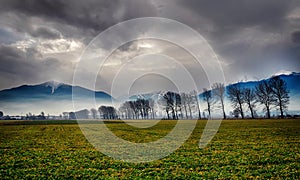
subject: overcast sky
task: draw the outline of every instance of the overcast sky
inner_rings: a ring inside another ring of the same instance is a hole
[[[81,53],[93,38],[111,26],[126,20],[143,17],[162,17],[172,19],[187,25],[194,29],[202,35],[217,55],[224,71],[226,83],[267,78],[274,74],[284,72],[300,71],[300,1],[296,0],[206,0],[150,0],[146,1],[136,0],[89,0],[81,1],[59,0],[38,0],[34,1],[24,0],[0,0],[0,90],[24,84],[36,84],[51,80],[72,84],[74,70],[80,58]],[[178,58],[178,62],[184,64],[193,76],[204,82],[206,78],[204,70],[186,62],[193,60],[183,50],[172,44],[160,41],[148,40],[132,42],[122,46],[111,55],[106,67],[99,75],[95,89],[108,91],[112,81],[112,73],[118,70],[118,61],[122,61],[124,66],[124,59],[128,59],[144,53],[163,53],[174,58]],[[173,86],[169,81],[156,75],[147,75],[143,80],[160,85],[153,90],[164,89],[164,85]],[[139,87],[146,87],[137,81],[132,89],[139,91]],[[155,61],[157,67],[174,68],[165,64]],[[137,63],[132,69],[142,70],[143,64]],[[208,87],[206,83],[197,82],[198,88]],[[146,67],[152,59],[147,59]],[[87,81],[83,75],[82,82]],[[165,30],[172,32],[173,28]],[[176,73],[179,78],[180,73]],[[156,77],[156,81],[152,82]]]

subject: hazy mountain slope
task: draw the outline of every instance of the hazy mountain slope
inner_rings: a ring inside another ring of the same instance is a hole
[[[23,85],[19,87],[9,89],[0,91],[0,101],[14,101],[35,100],[67,100],[71,100],[72,96],[72,90],[75,90],[80,96],[80,97],[84,98],[90,95],[91,93],[94,94],[97,99],[111,99],[110,95],[104,92],[98,91],[95,92],[91,90],[77,86],[73,86],[61,83],[59,84],[55,82],[47,82],[42,84],[34,85]]]

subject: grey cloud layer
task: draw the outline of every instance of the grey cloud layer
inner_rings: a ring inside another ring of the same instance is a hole
[[[0,73],[1,86],[6,87],[3,85],[17,85],[20,83],[29,82],[27,83],[35,84],[46,80],[55,79],[65,81],[71,80],[72,76],[72,69],[65,68],[70,66],[63,63],[59,60],[54,58],[41,58],[38,52],[34,49],[28,49],[26,53],[14,47],[2,45],[0,47],[1,60]]]
[[[0,8],[2,12],[8,12],[16,14],[20,19],[25,20],[26,24],[22,24],[21,29],[26,26],[30,26],[34,24],[34,20],[29,21],[26,17],[35,17],[43,19],[43,20],[52,22],[56,25],[62,26],[67,25],[72,26],[68,28],[61,26],[62,33],[72,37],[71,33],[79,33],[73,30],[77,28],[85,31],[89,31],[93,36],[112,25],[125,20],[138,17],[149,16],[156,16],[155,8],[150,3],[131,0],[129,1],[112,0],[108,1],[89,0],[83,1],[59,0],[5,0],[0,2]],[[28,32],[34,35],[37,33],[32,32]],[[30,28],[24,29],[28,31]],[[42,31],[46,31],[44,28]],[[49,30],[47,32],[49,35]],[[74,34],[75,38],[76,34]]]
[[[166,0],[162,1],[156,0],[149,1],[131,0],[92,0],[82,1],[60,0],[1,0],[0,5],[0,36],[1,50],[0,58],[1,68],[0,72],[1,82],[0,89],[14,86],[20,84],[40,82],[55,78],[70,83],[75,62],[83,48],[78,42],[87,45],[92,38],[110,26],[128,19],[151,16],[159,16],[177,20],[190,26],[199,32],[206,38],[223,62],[223,66],[228,82],[240,81],[245,75],[249,78],[265,78],[281,70],[300,71],[300,12],[300,1],[292,0],[226,0],[222,1],[216,0]],[[58,39],[64,39],[64,48],[67,49],[75,44],[74,51],[67,52],[43,53],[39,45],[25,45],[32,42],[43,44],[43,52],[48,47],[51,52],[56,50]],[[130,53],[129,42],[128,47],[124,46],[120,50]],[[19,48],[20,43],[24,51]]]
[[[198,0],[182,1],[178,0],[176,6],[178,12],[181,8],[184,15],[177,17],[175,16],[176,12],[172,11],[164,14],[166,17],[176,17],[179,20],[186,23],[200,32],[206,37],[211,45],[227,66],[224,66],[225,73],[228,81],[231,82],[242,80],[244,75],[259,79],[267,77],[282,69],[294,71],[300,71],[299,53],[297,52],[299,48],[298,34],[300,27],[300,2],[291,0],[268,0],[264,1],[256,0],[228,0],[224,1],[212,0],[208,1],[202,0]],[[160,7],[162,12],[166,11],[168,3],[166,3]]]
[[[0,23],[2,27],[0,28],[1,52],[0,58],[1,66],[0,77],[1,75],[1,82],[0,89],[12,87],[20,84],[41,82],[53,79],[60,80],[68,83],[72,83],[72,78],[74,67],[74,62],[69,61],[78,59],[81,52],[82,48],[75,48],[75,52],[63,52],[42,54],[44,53],[39,51],[47,52],[58,51],[57,48],[68,49],[72,48],[67,46],[73,46],[72,42],[80,41],[85,45],[97,34],[112,25],[127,19],[141,16],[154,16],[156,13],[154,8],[149,2],[141,2],[129,1],[125,2],[116,0],[107,1],[87,0],[89,1],[41,0],[34,1],[28,0],[21,1],[15,0],[5,0],[0,2]],[[64,42],[56,43],[57,38],[65,40]],[[141,7],[147,7],[145,10]]]

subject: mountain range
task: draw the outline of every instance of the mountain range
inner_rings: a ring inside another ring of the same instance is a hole
[[[86,108],[90,108],[91,106],[88,100],[92,97],[95,97],[96,104],[109,104],[113,98],[108,94],[104,92],[100,91],[95,91],[91,90],[78,86],[74,86],[54,81],[49,81],[44,83],[35,85],[24,85],[17,87],[0,91],[0,110],[7,114],[20,115],[25,114],[30,112],[37,114],[43,111],[44,112],[52,114],[59,114],[65,111],[73,111],[72,95],[72,91],[76,91],[76,99],[80,101],[82,106],[82,109]]]
[[[72,98],[72,91],[76,91],[79,94],[81,98],[85,98],[89,96],[91,93],[95,94],[95,98],[97,99],[110,100],[111,96],[108,94],[104,92],[100,91],[94,91],[78,86],[73,86],[66,84],[54,81],[49,81],[44,83],[36,85],[23,85],[18,87],[0,91],[0,101],[20,101],[43,100],[49,99],[58,100],[71,100]]]
[[[97,104],[103,104],[111,102],[113,97],[106,93],[101,91],[95,91],[91,90],[78,86],[74,86],[54,81],[50,81],[41,84],[33,85],[24,85],[17,87],[0,91],[0,110],[8,114],[18,114],[27,113],[33,111],[37,113],[43,111],[56,114],[65,111],[71,111],[73,107],[72,102],[72,90],[77,92],[79,96],[76,98],[82,99],[82,108],[89,108],[90,104],[84,104],[86,98],[90,97],[92,93],[95,97]],[[293,112],[297,113],[300,112],[300,73],[292,73],[290,74],[283,74],[278,76],[285,81],[290,92],[290,102],[289,109]],[[246,88],[254,88],[261,81],[250,81],[246,82],[242,82],[234,83]],[[157,97],[158,93],[150,93],[148,94],[135,95],[129,98],[134,99],[138,97]],[[228,110],[230,108],[230,104],[226,106],[228,106]],[[200,100],[201,98],[201,94],[199,94]],[[226,86],[228,87],[234,84]],[[203,108],[205,108],[203,104]]]
[[[289,91],[293,94],[296,93],[300,93],[300,73],[292,72],[294,73],[287,74],[275,75],[278,76],[287,83],[287,87]],[[238,84],[242,87],[247,88],[254,88],[261,80],[260,81],[256,81],[240,82],[234,84]],[[269,78],[270,79],[265,79],[267,80],[271,79]]]

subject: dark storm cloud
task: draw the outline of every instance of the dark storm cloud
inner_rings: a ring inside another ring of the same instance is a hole
[[[60,38],[60,33],[57,31],[55,31],[51,29],[44,27],[39,27],[39,28],[30,33],[32,34],[31,35],[34,37],[40,37],[48,39],[55,39]]]
[[[280,24],[284,22],[285,15],[288,13],[291,8],[291,4],[292,0],[263,0],[265,1],[257,0],[228,0],[224,1],[214,0],[190,0],[188,1],[176,1],[180,4],[184,6],[193,11],[201,16],[211,20],[218,28],[223,30],[227,28],[237,28],[248,26],[253,26],[262,25],[268,27],[280,26]]]
[[[56,50],[57,44],[50,41],[61,38],[69,41],[76,40],[87,45],[95,36],[110,26],[128,19],[149,16],[160,16],[177,20],[190,26],[202,34],[225,63],[227,68],[227,78],[236,81],[242,75],[265,77],[281,69],[291,69],[300,68],[299,39],[300,25],[298,15],[293,15],[293,24],[289,20],[288,15],[297,8],[299,9],[299,1],[287,0],[230,0],[223,1],[217,0],[154,0],[150,1],[130,0],[89,0],[85,1],[67,0],[0,0],[0,21],[1,25],[0,32],[1,47],[0,62],[1,83],[2,87],[12,85],[9,79],[20,82],[30,82],[41,81],[54,75],[62,75],[63,67],[62,61],[66,61],[75,55],[71,53],[59,58],[43,58],[36,47],[27,48],[25,52],[13,46],[14,42],[25,40],[36,40],[36,42],[43,42],[43,49]],[[130,51],[131,42],[119,48],[123,51]],[[10,43],[12,46],[5,46]]]
[[[21,84],[41,82],[57,78],[58,79],[63,73],[65,76],[70,75],[71,77],[71,73],[66,73],[63,67],[64,66],[62,62],[54,58],[43,58],[34,48],[30,48],[25,52],[21,50],[14,47],[4,45],[0,45],[0,55],[1,53],[0,60],[1,64],[0,69],[0,79],[1,83],[0,85],[0,89],[11,87]]]
[[[79,1],[63,0],[38,0],[34,1],[30,0],[25,0],[21,1],[17,0],[9,0],[5,1],[0,1],[0,8],[2,12],[12,12],[16,13],[20,16],[38,17],[58,23],[70,25],[78,28],[85,29],[90,29],[95,31],[98,33],[103,30],[116,23],[121,21],[133,18],[147,16],[155,16],[155,9],[152,4],[147,2],[133,1],[126,1],[126,3],[119,0],[100,1],[96,0]]]
[[[100,18],[101,13],[93,14],[95,9],[99,8],[97,12],[103,12],[107,8],[115,3],[115,1],[109,1],[112,3],[103,3],[103,0],[99,3],[95,3],[91,1],[80,1],[48,0],[39,0],[35,1],[29,0],[25,0],[21,1],[17,0],[10,1],[1,1],[2,10],[12,11],[17,13],[21,13],[27,16],[34,16],[41,17],[62,23],[70,24],[76,26],[91,28],[97,28],[100,26],[100,22],[106,23],[102,21],[96,21],[101,19]],[[105,17],[102,18],[105,19]]]
[[[295,43],[299,42],[299,38],[296,29],[300,29],[299,20],[297,24],[297,15],[293,15],[293,19],[289,19],[289,14],[300,8],[300,1],[286,0],[230,0],[223,1],[215,0],[193,0],[185,1],[177,0],[176,12],[187,11],[182,15],[176,17],[174,12],[169,9],[170,13],[161,13],[170,18],[175,17],[181,21],[198,30],[208,41],[224,63],[225,75],[226,79],[230,82],[241,80],[244,75],[261,78],[266,78],[282,69],[293,70],[300,70],[300,55],[296,52],[300,50],[292,44],[290,38]],[[167,11],[167,2],[160,7],[162,12]],[[179,5],[183,8],[178,8]]]
[[[67,46],[71,46],[70,42],[76,42],[78,41],[82,43],[87,44],[99,33],[105,29],[119,22],[133,18],[156,15],[156,8],[148,1],[139,1],[132,0],[128,1],[116,0],[90,0],[84,1],[62,0],[2,0],[0,3],[0,22],[1,26],[0,31],[0,79],[1,83],[0,88],[1,89],[18,85],[45,81],[51,79],[61,80],[70,83],[72,82],[73,65],[70,59],[76,59],[78,52],[63,52],[59,55],[49,54],[45,56],[42,51],[48,52],[64,49],[63,47],[58,47],[54,40],[62,38]],[[33,45],[26,45],[26,43],[31,43],[32,40]],[[42,42],[42,49],[38,47]],[[62,46],[64,42],[60,42],[60,46]]]
[[[34,73],[39,71],[39,69],[35,63],[36,62],[29,61],[27,57],[29,55],[16,48],[11,47],[3,45],[1,46],[0,47],[0,53],[1,55],[0,60],[1,64],[0,68],[1,78],[2,83],[5,79],[4,77],[8,76],[9,75],[13,77],[13,80],[10,76],[10,81],[20,81],[29,80],[27,79],[22,79],[25,78],[31,77],[37,74]]]
[[[293,32],[291,36],[292,38],[292,42],[295,43],[300,43],[300,31],[297,31]]]

